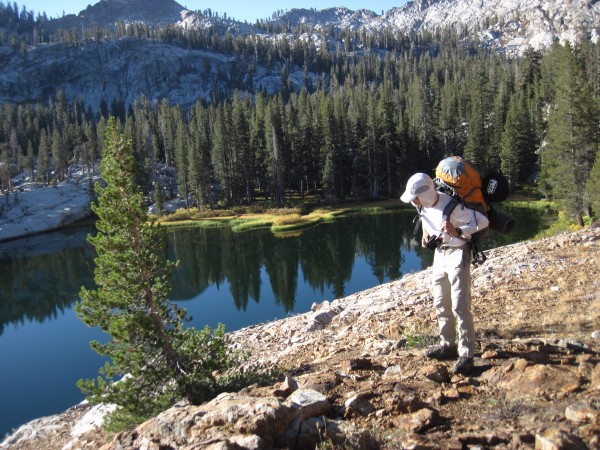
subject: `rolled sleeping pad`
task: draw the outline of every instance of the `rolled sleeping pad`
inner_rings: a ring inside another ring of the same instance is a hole
[[[493,230],[505,234],[511,233],[514,228],[515,224],[514,218],[502,212],[496,210],[492,208],[488,214],[489,223],[489,227]]]

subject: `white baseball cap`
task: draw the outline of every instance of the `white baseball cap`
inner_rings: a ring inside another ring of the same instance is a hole
[[[405,191],[400,198],[402,202],[409,203],[413,202],[416,198],[421,196],[425,193],[431,191],[435,192],[433,180],[426,174],[422,173],[416,173],[408,180]]]

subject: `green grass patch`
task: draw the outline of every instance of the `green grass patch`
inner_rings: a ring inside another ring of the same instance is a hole
[[[239,206],[228,208],[199,210],[198,208],[180,209],[171,214],[155,218],[160,225],[173,227],[180,226],[196,226],[204,228],[213,227],[229,224],[234,232],[240,232],[258,228],[271,227],[272,232],[280,234],[294,232],[315,226],[321,223],[332,222],[338,218],[355,214],[379,214],[400,209],[413,208],[397,200],[384,200],[386,201],[346,203],[336,206],[323,206],[314,201],[306,202],[289,207],[281,208],[266,204],[246,206]]]
[[[403,347],[407,349],[423,349],[436,344],[440,338],[432,334],[418,333],[415,334],[409,333],[404,336],[404,343]]]
[[[231,223],[232,231],[237,232],[247,231],[252,229],[256,229],[260,228],[269,227],[272,225],[272,220],[268,219],[261,220],[261,219],[248,220],[240,219],[236,219],[229,222]]]
[[[551,221],[548,226],[536,234],[532,239],[540,239],[556,235],[563,232],[572,231],[582,228],[574,222],[573,217],[569,216],[560,206],[558,202],[546,200],[517,200],[511,201],[509,200],[502,203],[507,209],[516,208],[522,208],[530,210],[536,210],[548,217],[547,220]],[[584,226],[591,225],[592,219],[584,216]]]
[[[502,203],[502,205],[505,205],[510,208],[511,207],[523,208],[541,210],[556,210],[557,208],[556,202],[545,200],[508,200]]]
[[[324,221],[316,218],[315,220],[305,221],[299,222],[283,225],[273,225],[270,230],[275,233],[282,234],[289,233],[313,227]]]
[[[557,220],[547,229],[542,231],[535,236],[536,239],[539,239],[552,236],[567,231],[571,231],[575,230],[579,228],[572,220],[563,210],[558,212]]]
[[[224,226],[227,222],[212,220],[181,220],[174,222],[164,222],[160,223],[160,226],[170,228],[183,227],[206,228],[215,228]]]

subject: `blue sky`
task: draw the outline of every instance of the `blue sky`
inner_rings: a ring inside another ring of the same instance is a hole
[[[240,21],[246,20],[251,23],[259,19],[269,18],[277,10],[288,10],[294,8],[315,8],[319,10],[330,7],[345,6],[351,10],[368,9],[378,14],[391,8],[405,4],[407,0],[315,0],[310,2],[295,0],[262,0],[258,1],[242,0],[181,0],[177,2],[191,10],[204,10],[210,8],[213,12],[224,13]],[[49,17],[59,17],[63,14],[76,14],[91,4],[97,3],[93,0],[69,0],[61,1],[35,0],[22,0],[17,2],[20,11],[24,4],[29,11],[33,10],[37,14],[45,11]],[[10,0],[1,0],[6,5]]]

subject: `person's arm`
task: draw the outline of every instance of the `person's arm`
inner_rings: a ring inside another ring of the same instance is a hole
[[[447,221],[442,224],[443,231],[454,237],[462,237],[467,240],[474,233],[489,226],[489,219],[484,215],[474,210],[461,206],[455,208],[451,216],[452,221]],[[459,226],[455,226],[452,222],[456,222]]]

